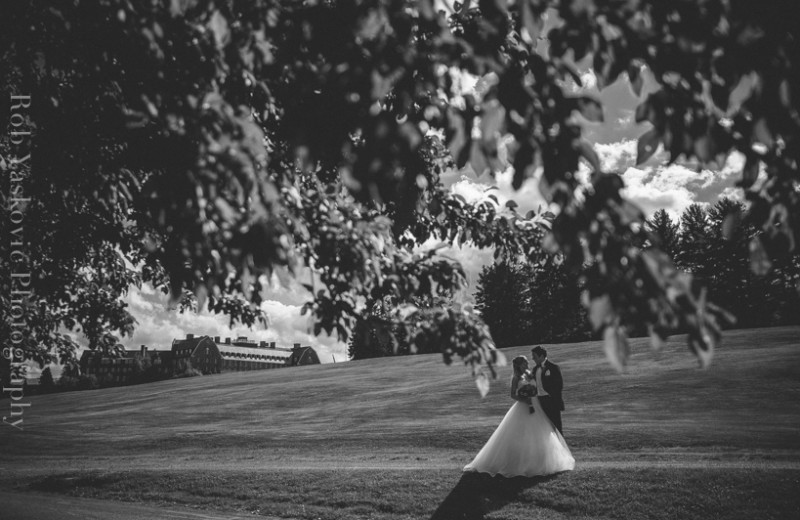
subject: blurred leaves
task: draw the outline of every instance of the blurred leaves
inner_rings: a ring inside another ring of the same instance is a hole
[[[618,371],[622,371],[627,364],[630,354],[630,348],[627,336],[624,330],[617,325],[614,325],[605,327],[603,341],[605,354],[610,364]]]
[[[35,105],[37,171],[23,185],[33,198],[31,248],[43,262],[37,291],[54,320],[48,327],[88,325],[96,345],[105,341],[99,330],[128,331],[127,312],[115,303],[135,276],[115,267],[108,281],[113,290],[89,288],[97,309],[81,314],[60,287],[83,268],[100,273],[96,254],[117,249],[149,281],[179,300],[188,292],[211,309],[249,323],[257,322],[262,297],[260,279],[283,267],[298,275],[312,269],[320,284],[309,307],[317,329],[346,339],[353,330],[364,302],[448,294],[463,283],[461,269],[438,257],[413,254],[414,246],[434,237],[447,244],[495,248],[497,260],[541,260],[540,242],[550,219],[525,218],[488,201],[473,205],[448,194],[439,177],[447,170],[469,164],[480,174],[513,170],[512,185],[517,190],[540,169],[539,189],[556,211],[549,245],[560,250],[566,269],[583,278],[592,302],[607,296],[621,330],[632,327],[690,328],[692,348],[703,361],[717,342],[720,311],[711,306],[655,247],[645,253],[644,214],[622,196],[621,177],[601,172],[597,154],[583,139],[577,113],[590,122],[603,121],[603,108],[595,98],[568,96],[567,85],[580,80],[576,64],[589,55],[599,89],[626,75],[638,97],[645,67],[660,86],[637,107],[635,120],[653,125],[639,139],[637,165],[653,157],[660,144],[671,162],[683,156],[704,165],[722,165],[733,150],[746,156],[741,185],[750,206],[745,222],[760,233],[752,248],[752,269],[761,274],[797,249],[800,210],[798,82],[796,72],[799,41],[789,2],[620,2],[524,0],[512,4],[499,0],[457,3],[452,12],[436,12],[431,2],[311,2],[178,0],[133,5],[125,0],[82,2],[55,9],[39,3],[4,5],[0,23],[0,74],[5,92],[24,87],[40,102]],[[474,363],[488,363],[480,328],[476,323],[452,351]],[[582,156],[596,171],[585,194],[575,174]],[[456,315],[421,313],[431,319],[455,323]],[[558,22],[544,35],[544,14]],[[464,88],[467,76],[479,79],[479,88]],[[550,43],[547,54],[536,48],[543,37]],[[615,342],[618,361],[624,359],[621,341]]]
[[[662,137],[659,134],[656,130],[650,130],[641,136],[638,141],[637,148],[637,154],[636,165],[639,165],[647,161],[657,150]]]

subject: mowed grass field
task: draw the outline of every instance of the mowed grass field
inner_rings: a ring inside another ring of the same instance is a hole
[[[0,435],[0,488],[32,489],[112,499],[161,503],[292,519],[611,518],[800,518],[800,327],[727,331],[709,370],[699,370],[682,336],[673,337],[661,352],[652,352],[646,339],[632,340],[633,356],[627,373],[617,374],[605,363],[600,342],[547,345],[552,360],[561,366],[565,381],[564,435],[578,463],[575,471],[545,478],[531,479],[462,475],[461,468],[477,453],[513,402],[508,397],[511,367],[502,367],[489,395],[481,399],[464,365],[445,366],[439,354],[200,377],[135,386],[30,397],[22,432],[4,425]],[[529,353],[529,346],[504,349],[507,358]]]

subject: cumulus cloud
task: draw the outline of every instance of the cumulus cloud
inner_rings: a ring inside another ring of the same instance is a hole
[[[637,144],[635,140],[624,140],[620,142],[605,144],[595,144],[594,147],[600,159],[603,171],[610,172],[618,172],[623,171],[635,163],[637,151]]]
[[[677,218],[685,208],[695,202],[694,195],[686,186],[674,181],[667,170],[661,169],[654,173],[632,167],[627,169],[623,175],[626,187],[625,195],[636,204],[649,216],[659,209],[666,209],[673,218]]]
[[[489,199],[489,194],[494,194],[502,205],[507,199],[494,190],[488,190],[493,184],[484,183],[474,179],[468,174],[462,173],[460,179],[454,182],[450,186],[450,193],[462,196],[469,204],[475,204]]]
[[[721,197],[727,198],[739,201],[744,201],[744,195],[741,189],[733,186],[728,187],[724,188],[720,196]]]
[[[491,264],[494,260],[494,248],[489,248],[481,249],[469,244],[465,244],[460,247],[454,246],[450,246],[442,247],[438,252],[438,254],[456,261],[461,265],[464,271],[466,279],[466,287],[456,295],[456,301],[461,303],[470,302],[474,302],[474,293],[476,288],[480,273],[484,266]],[[427,243],[428,248],[434,244]]]
[[[160,293],[145,284],[142,289],[132,288],[125,300],[138,323],[132,339],[126,338],[122,343],[128,348],[135,348],[143,344],[151,348],[168,349],[174,339],[185,338],[186,334],[232,337],[245,336],[256,341],[274,341],[280,347],[290,347],[295,343],[312,346],[318,353],[323,362],[347,360],[346,345],[327,335],[313,336],[309,317],[300,315],[301,305],[311,297],[297,280],[289,280],[282,283],[273,278],[270,282],[261,307],[267,315],[269,325],[266,329],[257,324],[251,329],[241,326],[230,327],[229,319],[225,316],[211,313],[205,310],[198,312],[189,311],[181,313],[169,308],[169,297]]]
[[[661,150],[643,165],[635,166],[637,151],[637,144],[635,140],[624,140],[616,143],[596,144],[595,148],[599,156],[604,171],[621,173],[626,185],[626,195],[643,209],[648,216],[659,209],[665,209],[675,218],[691,203],[712,204],[718,200],[720,196],[730,196],[736,193],[735,183],[739,176],[744,160],[741,154],[735,153],[730,155],[721,169],[697,169],[695,164],[685,161],[679,161],[669,165],[665,164],[668,154]]]
[[[499,207],[504,207],[507,201],[514,200],[518,205],[517,211],[522,214],[530,210],[535,210],[548,205],[539,190],[538,185],[542,170],[537,171],[535,175],[525,181],[518,191],[512,188],[513,171],[509,169],[504,172],[496,174],[495,178],[485,181],[477,180],[466,173],[462,173],[460,180],[453,182],[450,187],[451,193],[461,195],[469,203],[474,204],[484,201],[491,201],[490,195],[496,196]]]

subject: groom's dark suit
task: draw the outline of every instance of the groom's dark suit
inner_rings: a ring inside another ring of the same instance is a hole
[[[541,381],[543,390],[550,395],[538,397],[544,412],[559,432],[563,434],[562,430],[561,411],[565,410],[564,403],[562,396],[563,384],[562,375],[559,366],[546,359],[542,366],[535,365],[532,372],[534,378],[537,379],[537,371],[541,370]]]

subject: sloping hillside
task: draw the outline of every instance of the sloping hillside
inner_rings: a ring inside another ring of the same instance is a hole
[[[252,465],[384,457],[414,451],[422,460],[437,457],[460,462],[480,447],[512,403],[508,397],[510,365],[501,369],[489,395],[481,400],[465,366],[445,366],[439,354],[190,378],[144,385],[31,397],[22,432],[5,426],[0,437],[0,460],[5,468],[36,472],[64,464],[88,468],[120,464],[171,468],[201,464],[222,466],[233,461],[248,461]],[[548,346],[551,360],[561,365],[565,380],[565,436],[573,451],[662,449],[751,450],[800,450],[800,328],[775,328],[727,332],[710,370],[699,371],[681,336],[672,339],[663,352],[653,353],[645,339],[633,341],[634,354],[627,374],[617,374],[606,364],[599,342]],[[505,349],[507,358],[530,353],[527,346]]]

